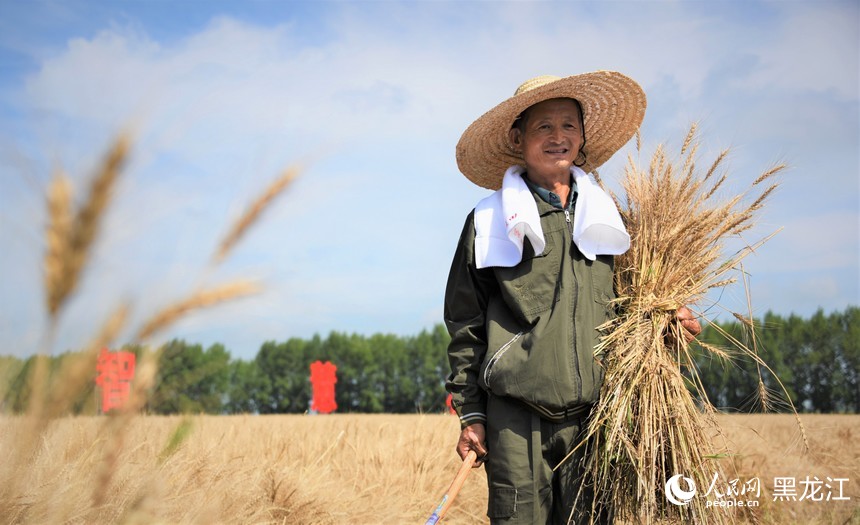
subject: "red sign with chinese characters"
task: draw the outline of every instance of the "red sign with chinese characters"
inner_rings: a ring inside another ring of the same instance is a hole
[[[338,407],[335,400],[336,366],[330,362],[326,362],[316,361],[310,365],[310,380],[312,384],[312,397],[311,410],[321,413],[326,414],[333,412]]]
[[[97,375],[95,381],[96,385],[101,388],[101,412],[106,413],[115,409],[122,409],[129,397],[131,382],[134,376],[136,357],[132,352],[110,352],[106,349],[102,349],[98,359],[96,367]]]

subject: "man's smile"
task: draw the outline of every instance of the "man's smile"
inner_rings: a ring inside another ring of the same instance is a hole
[[[568,153],[569,152],[569,148],[561,147],[555,147],[557,148],[552,148],[544,150],[546,154],[555,155],[564,155]]]

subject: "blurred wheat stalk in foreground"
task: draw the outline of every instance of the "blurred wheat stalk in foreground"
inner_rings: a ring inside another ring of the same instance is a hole
[[[684,506],[668,504],[663,484],[675,474],[693,478],[697,488],[707,487],[714,473],[723,471],[707,429],[714,427],[710,416],[715,412],[699,379],[694,358],[695,350],[685,339],[674,312],[684,304],[701,308],[708,290],[734,283],[729,273],[737,271],[739,263],[762,242],[747,247],[724,260],[723,252],[726,241],[753,227],[756,214],[777,187],[774,178],[785,166],[773,166],[758,177],[746,192],[721,203],[716,196],[728,175],[718,175],[728,151],[723,151],[703,174],[696,165],[697,138],[694,124],[686,137],[678,160],[669,160],[662,146],[656,149],[648,166],[640,167],[631,155],[622,184],[627,196],[622,215],[631,237],[631,250],[616,259],[617,317],[600,328],[606,334],[595,353],[604,354],[605,380],[599,402],[592,413],[589,432],[594,453],[589,469],[597,497],[594,511],[600,507],[612,509],[617,519],[651,524],[666,519],[688,522],[721,522],[728,517],[718,511],[705,508],[706,498],[700,496]],[[738,351],[750,356],[761,368],[767,366],[759,357],[756,350],[736,341],[734,351],[701,344],[704,350],[725,361]],[[766,392],[760,376],[761,392]]]
[[[73,403],[94,379],[98,351],[113,344],[128,323],[131,306],[121,302],[84,349],[63,362],[60,369],[49,373],[48,362],[62,311],[80,284],[131,150],[131,138],[121,133],[115,139],[91,181],[89,191],[76,208],[70,179],[60,170],[56,171],[46,190],[47,223],[45,235],[44,276],[45,308],[48,320],[42,351],[36,358],[27,380],[29,396],[28,409],[17,431],[5,440],[4,455],[8,459],[0,464],[0,514],[10,523],[37,522],[63,523],[71,521],[98,522],[131,516],[151,522],[157,516],[148,516],[137,506],[148,498],[142,493],[124,509],[106,509],[109,494],[115,489],[120,456],[128,446],[126,436],[135,416],[144,405],[155,380],[159,350],[144,352],[138,365],[129,400],[122,409],[104,418],[99,435],[100,452],[90,449],[82,452],[86,458],[66,458],[73,463],[100,454],[100,467],[76,474],[91,477],[90,483],[81,486],[93,491],[88,498],[73,494],[75,501],[59,499],[47,505],[30,497],[33,484],[40,482],[27,468],[44,452],[41,448],[54,422],[69,411]],[[144,321],[127,344],[139,346],[191,313],[260,292],[260,283],[239,279],[234,281],[201,288],[157,311]],[[211,264],[220,264],[300,173],[299,168],[289,168],[255,199],[220,244]],[[168,456],[189,433],[189,425],[180,422],[165,448]],[[29,511],[37,506],[40,510],[33,514]]]

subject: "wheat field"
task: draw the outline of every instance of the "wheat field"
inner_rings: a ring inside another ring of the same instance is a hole
[[[456,472],[459,463],[453,451],[459,423],[450,415],[334,415],[322,416],[138,416],[128,419],[121,433],[108,417],[72,417],[53,420],[29,458],[20,462],[16,472],[4,472],[4,481],[14,480],[14,487],[4,487],[0,510],[5,523],[392,523],[423,523],[435,507]],[[860,416],[810,415],[801,417],[811,440],[812,454],[805,454],[793,415],[736,415],[719,417],[742,482],[754,475],[761,479],[762,493],[755,517],[737,515],[739,522],[782,523],[860,523]],[[808,477],[849,478],[840,501],[772,501],[774,477]],[[486,478],[482,468],[472,472],[444,521],[453,524],[486,523]],[[14,451],[27,420],[18,416],[0,419],[0,445],[5,452]],[[123,443],[119,449],[112,446],[118,438]]]

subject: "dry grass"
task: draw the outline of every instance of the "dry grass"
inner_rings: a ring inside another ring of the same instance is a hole
[[[296,416],[223,416],[177,417],[139,416],[129,420],[123,446],[112,465],[112,482],[99,494],[104,450],[114,438],[105,432],[105,417],[58,418],[50,427],[28,464],[18,470],[22,489],[14,500],[0,499],[0,513],[8,523],[290,523],[302,524],[381,523],[422,523],[429,516],[460,464],[453,449],[459,426],[456,418],[448,415],[358,415]],[[722,416],[718,418],[738,455],[739,475],[743,480],[758,475],[763,485],[759,523],[833,523],[860,522],[858,475],[860,471],[860,416],[803,416],[810,430],[814,454],[803,454],[792,415]],[[843,502],[772,502],[774,476],[851,477],[844,494],[853,499]],[[483,468],[472,472],[444,522],[455,524],[486,523],[486,480]],[[22,418],[0,418],[0,446],[5,451],[20,433]]]

